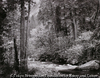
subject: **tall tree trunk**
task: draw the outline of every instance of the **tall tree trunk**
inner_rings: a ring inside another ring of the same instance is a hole
[[[76,41],[77,37],[77,26],[75,18],[73,16],[73,20],[74,28],[74,38]]]
[[[18,75],[19,71],[19,63],[18,52],[16,40],[17,39],[15,30],[15,26],[16,26],[14,22],[13,21],[12,32],[14,45],[14,53],[15,51],[14,56],[14,65],[15,73],[17,73]],[[15,9],[13,12],[13,19],[15,20],[16,19],[15,16]],[[14,2],[15,4],[14,0],[13,1],[13,7],[15,7],[15,5]]]
[[[56,8],[56,27],[55,27],[57,34],[61,29],[61,20],[59,16],[60,16],[60,7],[58,5]]]
[[[26,57],[26,53],[25,49],[26,51],[25,44],[25,39],[26,41],[25,36],[25,15],[24,4],[24,0],[21,0],[21,19],[20,32],[20,67],[22,68],[24,68],[20,70],[20,72],[24,69],[28,69],[27,68],[27,63]]]
[[[15,54],[14,52],[14,67],[16,72],[14,73],[19,73],[19,65],[18,52],[17,48],[16,39],[17,39],[15,33],[16,33],[15,30],[15,23],[13,23],[12,33],[13,37],[14,47]],[[14,13],[16,12],[14,10],[13,12],[13,17],[15,20],[14,16],[15,17]]]
[[[75,39],[75,26],[73,22],[73,18],[72,21],[72,30],[74,41]]]
[[[28,49],[28,45],[29,33],[29,22],[30,10],[30,6],[31,8],[30,3],[32,1],[29,0],[28,3],[28,16],[26,28],[26,40],[25,44],[26,50],[25,49],[26,59],[27,61],[27,53],[29,50]]]
[[[75,20],[75,16],[74,18],[72,11],[70,14],[70,15],[72,18],[71,17],[72,25],[72,31],[74,40],[78,39],[77,38],[77,25]]]
[[[14,46],[15,54],[14,58],[15,58],[14,64],[16,72],[19,73],[19,66],[18,53],[16,41],[16,37],[15,36],[13,40],[14,42]]]

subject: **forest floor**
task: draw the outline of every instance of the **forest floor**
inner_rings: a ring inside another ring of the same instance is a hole
[[[73,69],[78,66],[68,64],[58,65],[60,64],[55,64],[50,62],[46,62],[34,61],[28,61],[28,69],[30,70],[34,69],[35,71],[34,75],[38,75],[42,76],[40,75],[54,76],[62,75],[66,75],[68,73],[63,74],[65,73],[61,73],[57,71],[62,70],[66,69],[64,70]]]
[[[28,64],[28,69],[30,70],[34,69],[33,70],[36,72],[32,74],[33,76],[33,74],[37,76],[59,76],[57,75],[61,76],[70,75],[70,74],[75,75],[79,75],[79,73],[81,77],[81,75],[90,74],[91,74],[95,76],[96,74],[97,76],[99,75],[100,77],[100,73],[99,73],[100,71],[80,71],[82,70],[78,71],[80,70],[72,70],[75,69],[77,66],[68,64],[62,64],[64,65],[55,64],[50,62],[46,62],[34,61],[30,61],[29,59]],[[67,69],[73,69],[71,70],[73,71],[71,71]],[[97,74],[98,72],[99,74],[97,75]],[[60,72],[58,71],[61,70]]]
[[[28,69],[30,70],[34,69],[32,70],[36,70],[35,71],[34,75],[41,75],[39,76],[44,75],[50,76],[48,75],[52,76],[51,75],[55,76],[62,75],[67,75],[67,73],[64,74],[64,73],[57,72],[59,71],[56,69],[61,68],[62,69],[63,68],[67,68],[67,69],[71,67],[71,65],[70,64],[62,65],[54,64],[50,62],[45,62],[35,61],[32,57],[32,60],[28,60]],[[92,32],[86,32],[81,34],[83,35],[81,36],[80,37],[78,41],[87,40],[89,40],[91,36]],[[32,37],[30,40],[31,47],[30,45],[32,51],[33,53],[33,48],[34,48],[33,44],[31,44],[33,40],[34,41]],[[37,53],[32,54],[35,56],[37,56],[33,54],[39,54]],[[78,45],[78,44],[77,43],[77,45]],[[71,48],[72,50],[72,47]],[[78,47],[77,48],[78,50]],[[69,67],[68,68],[68,66],[69,66]]]
[[[28,61],[28,66],[29,70],[34,69],[35,69],[35,71],[34,75],[41,75],[39,76],[44,75],[53,75],[54,76],[55,75],[56,76],[61,74],[56,70],[56,68],[58,65],[57,64],[53,64],[49,62],[45,63],[47,62],[34,61]]]

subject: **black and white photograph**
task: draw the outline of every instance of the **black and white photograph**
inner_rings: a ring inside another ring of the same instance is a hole
[[[0,0],[0,78],[43,78],[57,78],[55,77],[64,78],[100,78],[100,0]]]

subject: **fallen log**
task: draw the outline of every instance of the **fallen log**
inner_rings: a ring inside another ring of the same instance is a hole
[[[63,66],[64,65],[62,65],[58,67],[56,67],[56,70],[61,73],[74,74],[82,74],[93,73],[94,74],[96,72],[97,73],[100,67],[100,62],[97,60],[94,60],[90,61],[86,63],[79,66],[73,65],[68,64]],[[95,72],[93,72],[94,70]],[[93,70],[93,71],[92,72],[92,70]]]
[[[100,67],[100,61],[96,60],[91,60],[93,61],[90,61],[77,67],[76,68],[76,69],[81,70],[98,70]]]
[[[63,71],[68,71],[76,69],[78,66],[74,65],[66,64],[68,65],[60,65],[57,67],[56,68],[56,69],[58,72]]]

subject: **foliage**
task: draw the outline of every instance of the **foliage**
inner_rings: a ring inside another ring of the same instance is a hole
[[[92,34],[91,40],[97,40],[97,42],[100,38],[100,30],[99,32],[100,28],[100,27],[97,27],[94,31],[93,36]],[[100,26],[100,25],[99,24],[99,26]]]
[[[86,40],[82,39],[78,40],[78,38],[75,43],[74,40],[73,42],[71,34],[73,30],[74,31],[72,27],[73,19],[75,19],[75,23],[77,26],[77,32],[79,32],[78,34],[79,36],[82,32],[91,31],[95,30],[94,34],[94,38],[99,39],[99,31],[98,27],[99,23],[99,14],[97,14],[98,8],[98,1],[90,0],[87,1],[83,0],[82,1],[78,0],[50,0],[52,1],[41,0],[40,9],[40,10],[38,14],[38,19],[45,25],[43,26],[47,26],[47,29],[50,30],[50,33],[54,33],[52,34],[56,36],[51,36],[51,34],[47,34],[49,31],[45,33],[37,38],[37,42],[38,42],[36,46],[37,46],[39,49],[41,45],[42,50],[40,56],[41,59],[46,61],[46,58],[48,61],[52,61],[51,60],[47,58],[50,58],[50,56],[54,58],[53,56],[56,55],[60,57],[60,55],[59,51],[63,54],[64,51],[68,51],[64,54],[66,54],[67,60],[72,61],[70,60],[77,59],[79,61],[81,61],[80,58],[84,58],[86,59],[83,61],[91,60],[93,56],[90,54],[94,54],[95,49],[92,48],[94,47],[90,45],[96,45],[94,44],[88,40],[89,39],[91,35],[87,37],[83,36],[86,38],[87,38]],[[76,46],[77,47],[83,46],[79,50],[78,48],[74,49],[76,48],[72,48]],[[51,30],[50,27],[52,24],[53,28]],[[87,54],[85,58],[84,56],[86,54]],[[66,45],[67,43],[68,45],[68,46]],[[64,33],[66,32],[67,34]],[[57,58],[59,57],[54,57]],[[39,41],[38,39],[39,37]],[[96,59],[95,57],[94,59]],[[52,41],[49,41],[50,40]],[[86,46],[87,45],[89,46]],[[57,53],[59,54],[56,54]]]
[[[45,52],[47,53],[42,53],[44,54],[40,55],[39,60],[42,61],[47,61],[52,62],[58,64],[66,64],[67,62],[67,58],[65,54],[66,53],[54,52],[52,54]]]
[[[87,45],[85,42],[84,47],[82,51],[82,53],[80,57],[81,61],[80,59],[80,63],[86,63],[87,61],[94,60],[99,60],[100,58],[100,51],[99,46],[100,48],[100,43],[94,43],[90,42],[89,44],[89,41]]]
[[[10,68],[12,69],[10,70],[15,70],[14,63],[15,59],[14,61],[15,55],[13,38],[16,37],[16,41],[18,42],[14,43],[18,45],[15,45],[19,47],[17,47],[18,51],[20,47],[19,46],[20,43],[19,42],[20,38],[19,40],[20,36],[19,30],[20,28],[20,0],[9,0],[11,1],[7,0],[1,0],[0,2],[0,6],[2,5],[2,7],[0,7],[0,58],[1,58],[0,61],[0,65],[4,65],[3,69],[4,68],[8,66],[7,70],[2,70],[4,73],[5,74],[7,73]],[[14,72],[9,72],[11,73],[8,73],[9,75]],[[25,2],[28,2],[28,0],[25,0]],[[1,67],[0,69],[1,70]]]
[[[3,70],[1,76],[0,74],[0,78],[7,78],[5,77],[10,78],[10,75],[14,73],[13,68],[14,67],[9,65],[11,64],[7,63],[3,65],[2,66],[1,70]]]
[[[34,46],[31,46],[32,51],[31,54],[27,53],[28,55],[32,55],[34,51],[35,57],[38,57],[38,60],[43,61],[50,61],[50,62],[62,64],[67,63],[75,64],[79,62],[82,63],[95,59],[100,59],[100,48],[99,50],[100,45],[99,41],[100,37],[100,34],[99,29],[100,31],[99,22],[100,16],[96,12],[96,11],[100,12],[99,11],[97,7],[98,1],[90,0],[87,1],[83,0],[41,0],[41,2],[38,15],[38,21],[42,23],[40,26],[35,27],[34,30],[36,30],[35,36],[33,36],[34,38],[32,43],[28,43]],[[6,1],[1,1],[2,7],[0,7],[0,65],[4,65],[4,67],[2,67],[3,73],[6,73],[7,75],[12,73],[14,69],[13,65],[14,63],[14,52],[13,37],[17,36],[16,37],[16,40],[17,48],[20,49],[20,42],[26,43],[24,44],[21,45],[26,49],[27,42],[24,41],[28,40],[27,39],[25,33],[26,35],[27,31],[26,32],[21,34],[23,36],[23,40],[21,41],[20,40],[20,32],[19,34],[20,26],[20,17],[22,14],[19,13],[21,8],[19,8],[21,3],[21,1],[19,0],[4,0]],[[94,44],[88,40],[82,39],[74,41],[74,40],[71,34],[72,34],[73,30],[74,32],[72,24],[76,25],[77,27],[78,36],[79,34],[80,36],[81,32],[88,31],[88,30],[93,31],[94,29],[94,33],[92,37]],[[29,20],[27,19],[29,19],[28,16],[29,18],[27,7],[27,3],[31,1],[29,0],[24,0],[26,5],[25,4],[25,8],[23,7],[24,10],[23,11],[25,10],[25,16],[23,15],[23,20]],[[29,71],[23,67],[19,69],[23,72],[20,74],[31,73],[35,73],[35,70],[33,69]],[[26,31],[27,29],[24,25],[25,23],[25,21],[23,23],[24,30],[25,29]],[[9,70],[12,72],[7,73],[8,71]],[[76,63],[71,63],[74,61]],[[3,70],[3,69],[7,69],[8,70]],[[24,36],[24,34],[25,35],[25,39]],[[97,41],[97,43],[94,42]],[[31,51],[30,48],[29,51]],[[23,52],[22,55],[24,55]],[[43,27],[42,25],[43,23]]]
[[[64,63],[68,62],[66,60],[66,56],[64,52],[70,47],[72,46],[74,42],[72,38],[71,40],[71,38],[66,36],[64,37],[60,36],[62,37],[57,37],[56,33],[52,31],[52,33],[50,30],[46,29],[44,29],[45,31],[44,32],[42,31],[44,30],[38,32],[36,38],[35,42],[33,42],[33,45],[35,45],[34,52],[36,48],[36,52],[34,53],[37,53],[39,60],[44,61],[50,61],[56,63],[61,63],[66,62]],[[59,61],[60,60],[62,61]]]
[[[98,1],[91,0],[85,1],[86,0],[81,1],[77,0],[59,0],[61,1],[55,0],[49,0],[51,1],[42,0],[40,6],[40,10],[38,16],[39,20],[43,22],[44,25],[49,23],[51,20],[51,22],[54,26],[55,27],[54,29],[55,31],[59,31],[64,32],[65,37],[66,35],[70,35],[72,30],[72,28],[70,29],[72,20],[74,17],[77,23],[78,21],[77,27],[78,25],[78,29],[79,33],[81,31],[87,30],[86,31],[95,29],[96,27],[94,23],[95,22],[95,18],[96,14]]]

